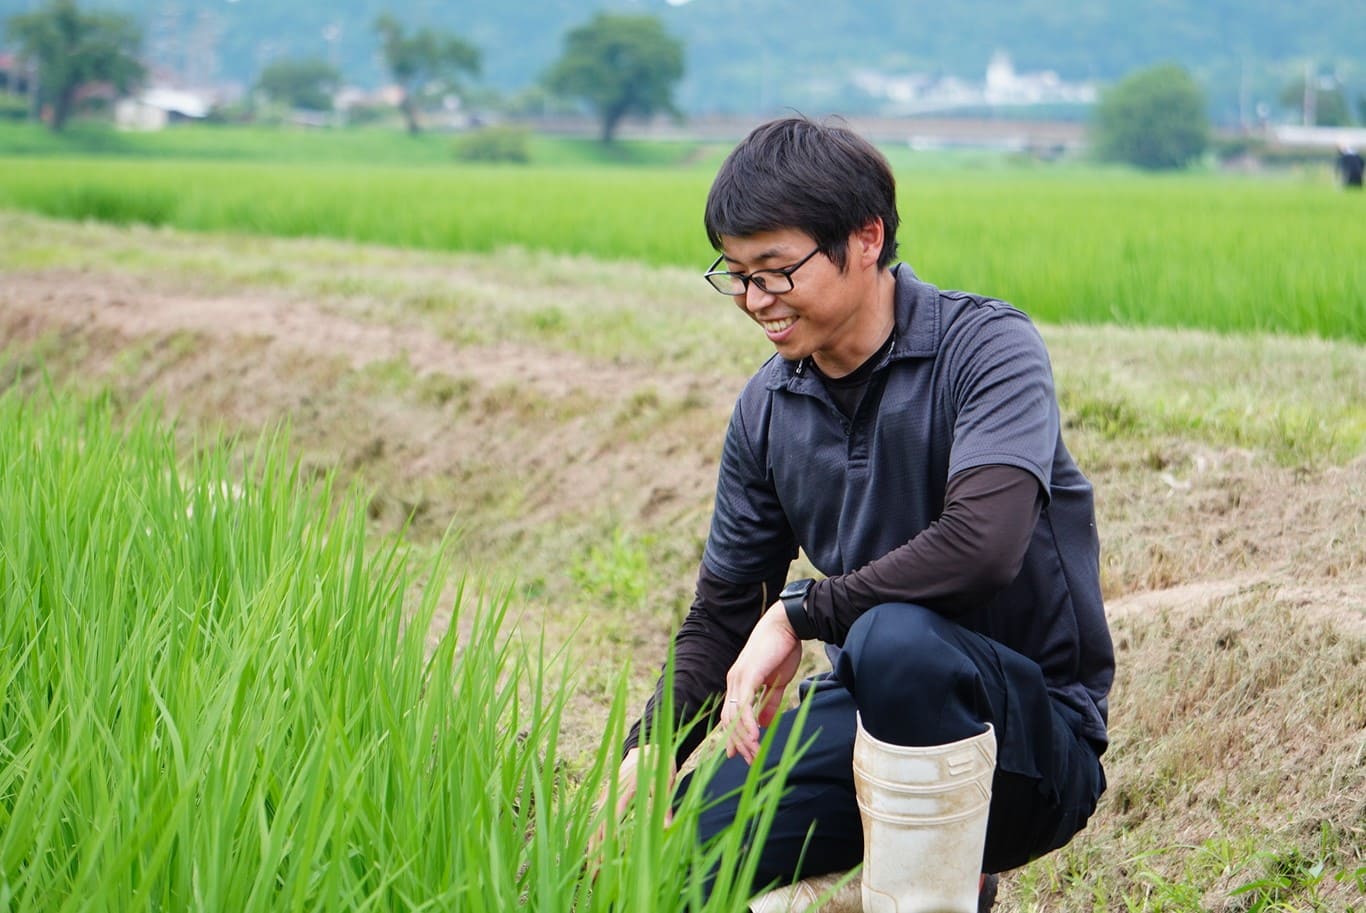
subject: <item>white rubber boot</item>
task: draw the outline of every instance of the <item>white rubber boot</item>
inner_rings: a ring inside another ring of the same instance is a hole
[[[808,878],[791,885],[778,888],[752,899],[749,903],[750,913],[863,913],[860,881],[857,876],[841,887],[824,903],[817,906],[817,901],[828,893],[848,872],[838,872]]]
[[[862,873],[863,913],[977,913],[979,884],[995,763],[996,743],[993,728],[962,741],[931,747],[908,747],[881,742],[866,732],[859,719],[852,766],[864,833],[864,865]]]

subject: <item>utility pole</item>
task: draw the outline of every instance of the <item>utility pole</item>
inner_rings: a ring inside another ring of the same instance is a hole
[[[327,46],[327,55],[328,63],[335,69],[340,70],[340,61],[339,44],[342,34],[342,23],[334,20],[326,25],[322,31],[322,36]]]
[[[1251,132],[1251,98],[1249,66],[1249,51],[1244,47],[1240,56],[1240,65],[1238,99],[1240,133],[1245,135]]]
[[[34,121],[41,121],[42,111],[39,67],[36,61],[31,59],[25,62],[25,68],[27,75],[27,86],[29,102],[29,118]]]
[[[217,47],[220,30],[216,15],[210,10],[202,10],[196,16],[185,41],[187,49],[184,77],[187,88],[203,89],[212,85],[217,75],[218,63]]]
[[[185,76],[185,43],[182,36],[182,11],[178,0],[164,0],[152,16],[149,38],[149,56],[154,68],[151,74],[154,82],[158,81],[158,76],[175,84],[183,83]]]
[[[1316,125],[1316,76],[1314,72],[1314,64],[1312,60],[1305,62],[1303,101],[1303,126],[1312,127]]]

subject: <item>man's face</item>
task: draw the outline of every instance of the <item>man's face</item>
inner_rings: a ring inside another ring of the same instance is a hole
[[[748,282],[745,292],[732,297],[736,304],[756,323],[782,356],[791,361],[814,355],[822,368],[839,366],[858,333],[866,299],[863,270],[842,270],[821,252],[802,262],[818,246],[810,236],[796,229],[783,229],[742,237],[722,236],[722,263],[716,268],[747,275],[757,271],[789,268],[801,263],[790,275],[792,289],[779,294],[763,291],[755,281]],[[783,285],[779,276],[763,274],[770,288]],[[848,255],[855,254],[852,243]]]

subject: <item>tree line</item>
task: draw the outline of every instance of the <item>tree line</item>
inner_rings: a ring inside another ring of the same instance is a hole
[[[601,12],[565,35],[562,54],[543,75],[543,85],[552,95],[584,103],[598,117],[602,142],[612,142],[622,121],[629,116],[649,117],[661,112],[678,116],[672,92],[684,73],[683,45],[666,31],[659,19],[651,15]],[[134,18],[119,13],[82,11],[74,0],[49,0],[39,9],[10,17],[5,24],[7,37],[35,78],[29,87],[52,130],[60,132],[70,120],[80,88],[93,83],[106,83],[125,94],[143,82],[147,72],[140,58],[143,35]],[[372,26],[386,70],[399,90],[398,108],[410,133],[422,131],[422,112],[435,100],[461,93],[467,78],[480,74],[482,51],[461,36],[427,27],[410,30],[391,13],[378,15]],[[277,102],[305,110],[329,111],[343,80],[340,71],[320,58],[283,58],[264,66],[254,88]]]
[[[541,87],[553,96],[582,103],[598,117],[601,141],[611,143],[625,117],[679,114],[672,95],[684,72],[683,46],[653,15],[601,12],[564,34],[562,53],[542,75]],[[102,82],[128,93],[147,75],[140,58],[142,34],[132,17],[115,13],[82,11],[75,0],[47,0],[39,9],[10,17],[5,24],[7,36],[37,79],[31,89],[53,131],[61,131],[71,116],[80,87]],[[1206,96],[1190,73],[1178,64],[1163,64],[1133,73],[1104,92],[1091,114],[1092,146],[1099,157],[1152,169],[1180,168],[1200,158],[1209,145],[1211,132]],[[484,61],[481,49],[459,35],[428,27],[409,29],[391,13],[383,13],[371,24],[379,55],[398,92],[397,106],[409,133],[421,132],[423,113],[447,98],[468,92],[468,80],[479,76]],[[275,102],[297,109],[328,112],[342,83],[341,73],[323,59],[281,58],[266,65],[256,79],[255,90]],[[1353,114],[1346,89],[1308,75],[1285,88],[1281,103],[1292,109],[1302,102],[1306,121],[1325,126],[1350,125]],[[1361,120],[1366,121],[1366,98],[1357,99]]]

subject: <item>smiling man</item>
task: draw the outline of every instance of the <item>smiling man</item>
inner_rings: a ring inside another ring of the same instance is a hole
[[[692,608],[675,638],[674,704],[683,720],[700,716],[725,727],[728,760],[707,788],[715,799],[701,822],[704,840],[734,822],[737,791],[769,725],[780,742],[788,737],[793,713],[782,709],[806,639],[824,641],[832,669],[801,684],[812,702],[804,737],[816,736],[792,773],[757,868],[755,910],[804,909],[807,886],[792,883],[863,864],[860,891],[837,908],[920,913],[976,910],[990,906],[995,876],[1063,845],[1085,824],[1101,794],[1113,652],[1102,603],[1091,488],[1062,442],[1049,361],[1040,336],[1025,314],[998,300],[928,285],[896,260],[898,219],[891,169],[877,149],[847,129],[793,117],[758,127],[727,157],[710,191],[705,216],[708,235],[720,254],[705,278],[755,323],[777,350],[741,392],[725,439],[712,521]],[[632,792],[642,724],[628,736],[619,780]],[[799,548],[824,577],[784,583]],[[681,763],[705,735],[700,726],[676,758]]]

